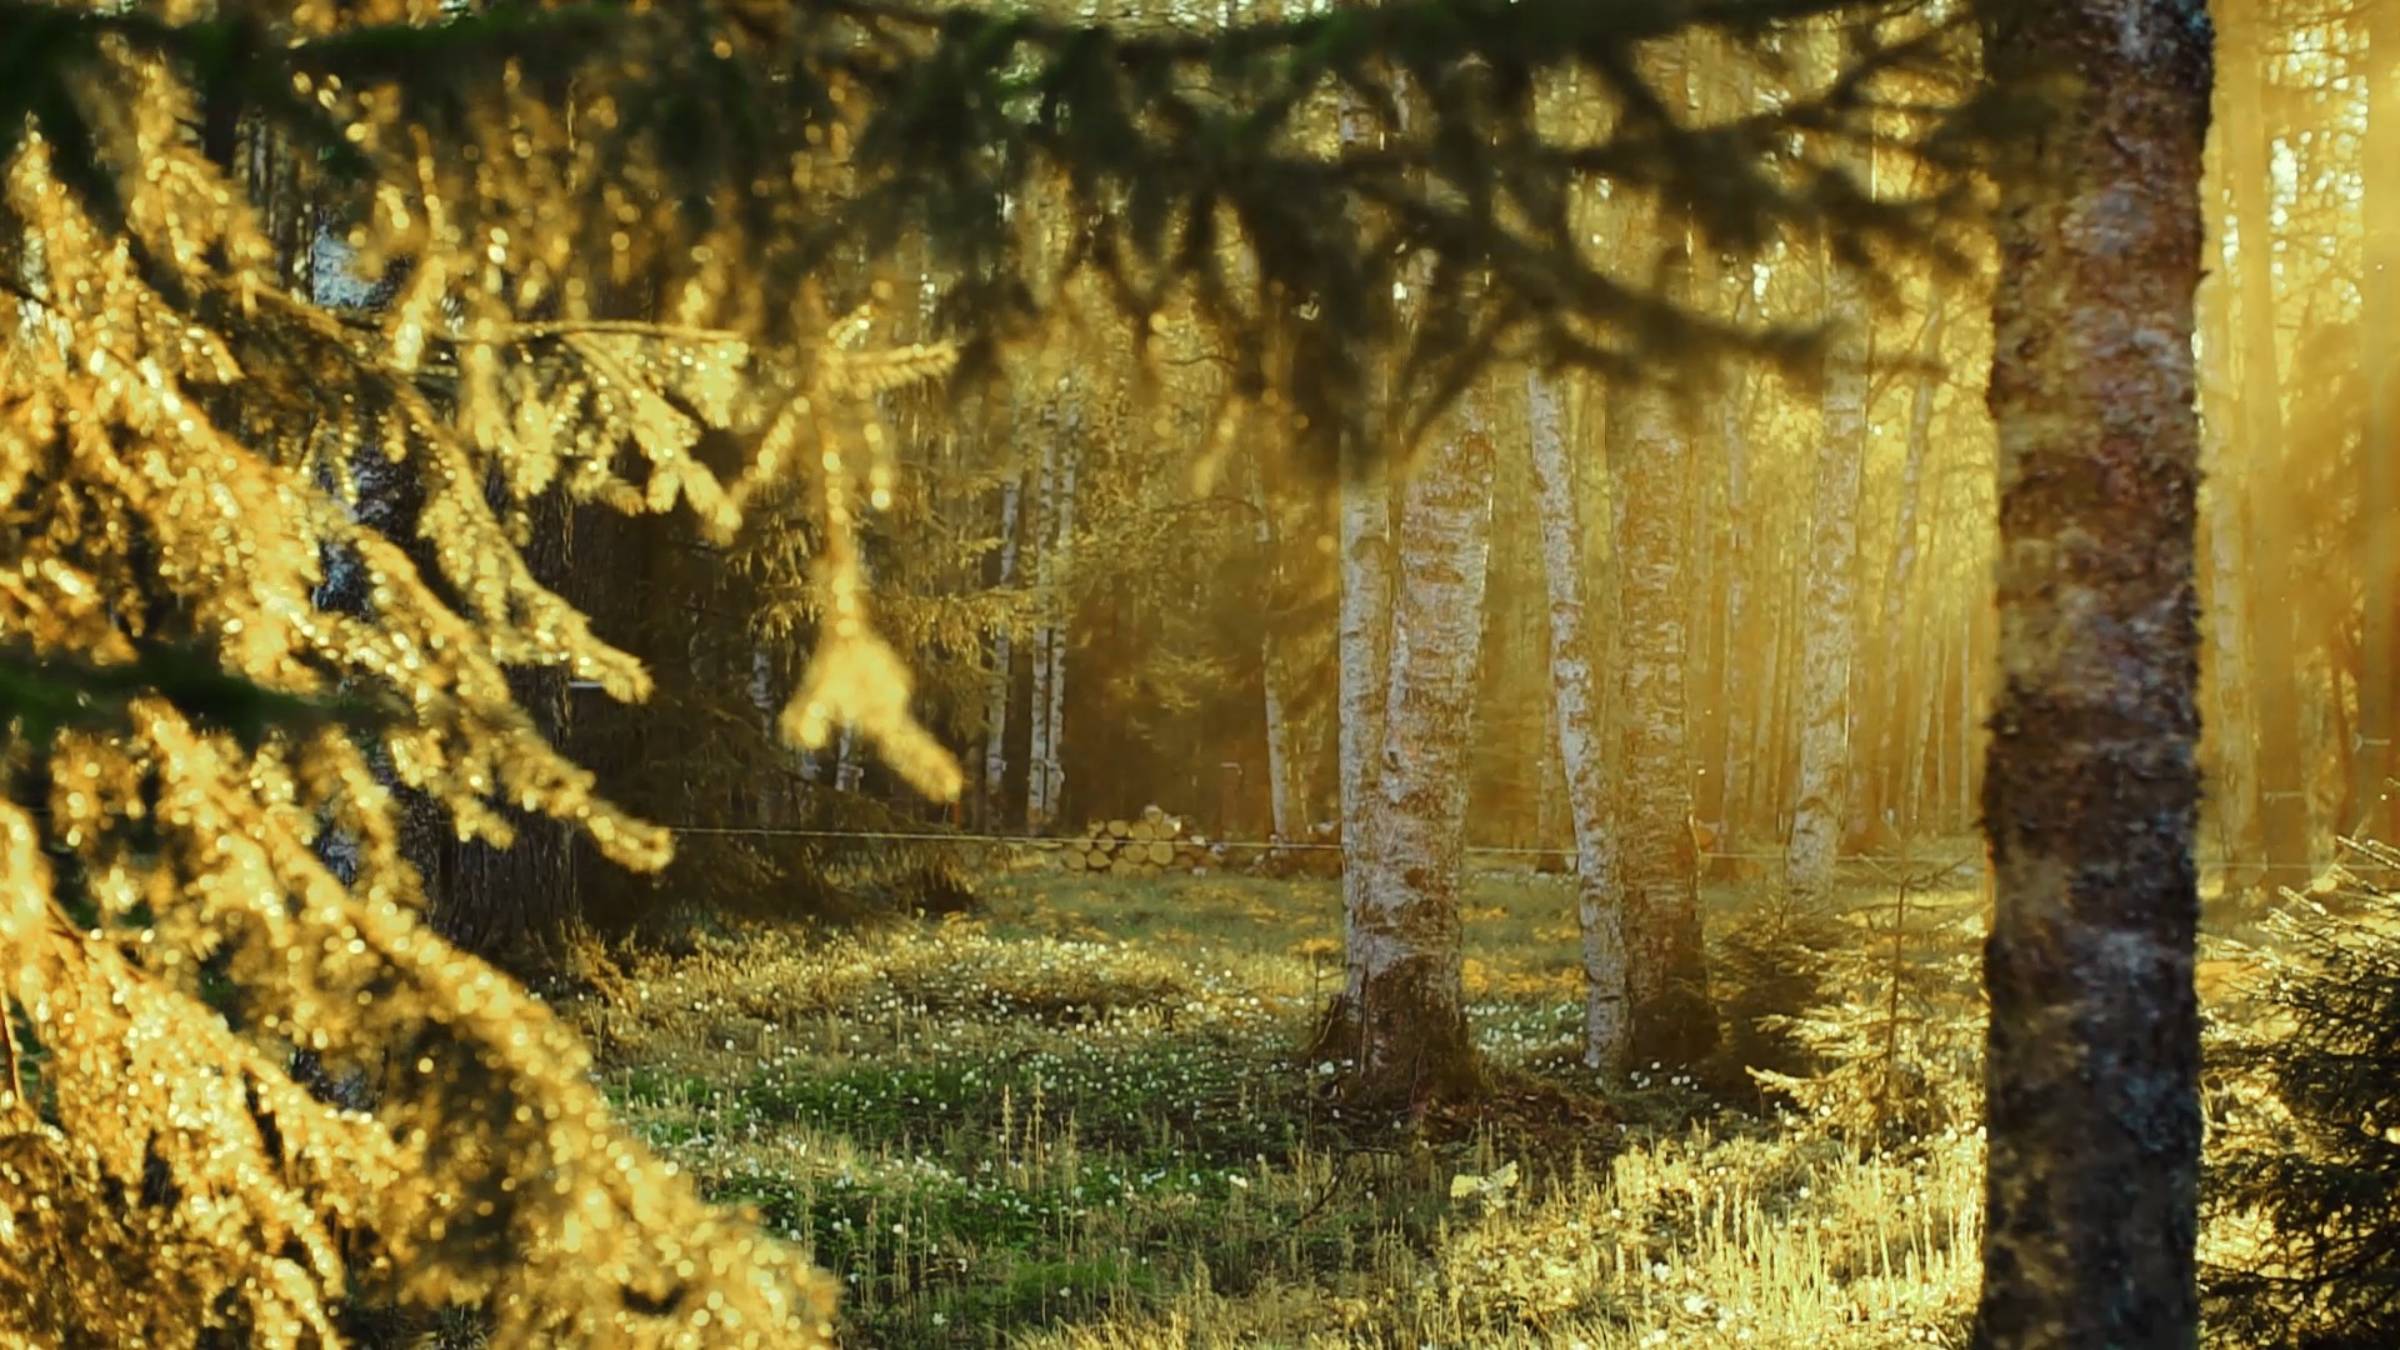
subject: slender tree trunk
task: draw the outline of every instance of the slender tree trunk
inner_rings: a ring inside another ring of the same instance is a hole
[[[2192,846],[2198,796],[2195,535],[2199,446],[2190,337],[2201,252],[2199,182],[2210,95],[2210,27],[2199,0],[2041,0],[1987,13],[1984,60],[2002,90],[2051,91],[2050,117],[2012,140],[2002,157],[1990,404],[2000,444],[1999,693],[1983,800],[1996,886],[1985,973],[1990,1002],[1987,1066],[1987,1227],[1975,1344],[1986,1347],[2195,1347],[2198,1329],[2194,1255],[2200,1143],[2198,1019],[2193,974],[2198,896]]]
[[[1825,316],[1831,330],[1824,357],[1822,415],[1809,550],[1800,693],[1800,762],[1792,832],[1787,851],[1787,887],[1791,901],[1808,908],[1822,905],[1830,895],[1845,811],[1849,746],[1849,692],[1857,633],[1858,511],[1867,436],[1866,422],[1871,324],[1860,277],[1834,257],[1829,243],[1822,255]],[[1866,180],[1858,186],[1871,191],[1871,165],[1853,162],[1844,166]],[[1839,62],[1823,62],[1828,74]]]
[[[1560,397],[1551,375],[1537,371],[1528,375],[1528,417],[1546,584],[1551,685],[1550,724],[1574,832],[1578,873],[1578,912],[1585,980],[1585,1064],[1613,1075],[1624,1070],[1629,1052],[1626,952],[1614,833],[1609,819],[1602,732],[1607,720],[1597,706],[1585,624],[1583,526],[1574,463],[1567,448]]]
[[[1055,534],[1049,554],[1054,560],[1054,578],[1047,603],[1053,606],[1046,649],[1050,667],[1047,685],[1048,706],[1042,723],[1045,738],[1032,764],[1043,780],[1043,828],[1053,823],[1063,808],[1066,779],[1063,756],[1068,647],[1072,607],[1068,595],[1078,476],[1081,458],[1081,415],[1072,409],[1063,421],[1068,446],[1062,451]]]
[[[2248,591],[2247,546],[2234,448],[2226,418],[2203,419],[2203,532],[2209,567],[2205,612],[2210,660],[2204,671],[2211,715],[2203,742],[2209,768],[2210,798],[2226,867],[2223,885],[2227,895],[2247,894],[2267,879],[2257,865],[2265,852],[2259,817],[2256,727],[2252,716],[2254,692],[2243,606]],[[2207,366],[2203,386],[2221,391],[2215,405],[2222,413],[2237,396],[2230,367],[2230,281],[2222,271],[2222,247],[2209,254],[2221,262],[2217,275],[2202,283],[2197,299],[2200,329],[2200,358]],[[2221,223],[2223,212],[2209,213]]]
[[[1284,671],[1273,616],[1279,612],[1282,595],[1277,555],[1278,537],[1262,464],[1252,493],[1256,517],[1254,540],[1260,551],[1267,603],[1262,608],[1259,632],[1266,758],[1270,801],[1270,828],[1273,835],[1285,843],[1304,841],[1306,830],[1298,794],[1294,789],[1296,772],[1295,737],[1284,699]]]
[[[1007,771],[1006,747],[1013,678],[1012,634],[1006,625],[996,628],[992,640],[992,659],[985,700],[985,748],[982,779],[982,823],[988,830],[999,822]],[[1002,488],[1000,530],[1001,543],[997,584],[1003,591],[1016,585],[1019,553],[1019,517],[1023,475],[1005,482]]]
[[[1688,421],[1666,390],[1645,382],[1628,382],[1611,392],[1608,408],[1609,461],[1617,479],[1614,505],[1621,513],[1620,587],[1623,646],[1620,701],[1623,747],[1617,787],[1621,898],[1630,1013],[1629,1062],[1689,1065],[1704,1057],[1717,1043],[1717,1025],[1709,995],[1697,895],[1697,860],[1689,825],[1692,798],[1684,687],[1686,641],[1681,529],[1691,456]]]
[[[1860,783],[1870,822],[1885,816],[1895,800],[1915,802],[1916,797],[1905,793],[1905,727],[1914,720],[1909,697],[1911,690],[1902,672],[1905,659],[1905,621],[1918,558],[1918,521],[1935,404],[1943,374],[1940,364],[1947,295],[1938,283],[1929,297],[1929,310],[1917,357],[1929,367],[1918,374],[1913,390],[1900,490],[1900,507],[1893,552],[1886,569],[1873,678],[1885,692],[1876,726],[1877,750]],[[1906,826],[1912,833],[1917,827],[1912,814]]]
[[[1030,532],[1034,543],[1037,602],[1044,614],[1032,638],[1026,789],[1025,827],[1036,834],[1047,828],[1051,818],[1048,796],[1047,749],[1050,743],[1051,682],[1054,674],[1053,649],[1059,635],[1050,605],[1059,578],[1053,540],[1058,510],[1059,442],[1055,411],[1046,405],[1036,419],[1036,434],[1041,440],[1041,455],[1036,481],[1036,511]]]
[[[1753,532],[1748,497],[1747,395],[1728,387],[1718,398],[1719,435],[1725,460],[1726,506],[1723,527],[1725,552],[1722,620],[1724,661],[1722,694],[1725,702],[1724,754],[1716,767],[1725,806],[1721,813],[1727,849],[1755,818],[1749,809],[1756,766],[1752,740],[1756,711],[1752,690],[1758,681],[1757,667],[1763,655],[1752,640],[1749,586]],[[1737,273],[1742,287],[1734,308],[1735,323],[1745,326],[1756,316],[1756,269],[1744,268]]]
[[[1350,934],[1344,999],[1330,1025],[1351,1048],[1350,1094],[1357,1101],[1400,1106],[1472,1092],[1479,1076],[1464,1018],[1458,890],[1462,866],[1467,775],[1484,615],[1495,453],[1469,405],[1459,431],[1422,457],[1405,483],[1380,760],[1373,796],[1374,833]]]
[[[2369,105],[2364,151],[2364,252],[2360,352],[2368,406],[2361,452],[2363,468],[2356,550],[2364,609],[2357,669],[2359,701],[2359,751],[2354,758],[2350,797],[2356,819],[2341,822],[2342,827],[2400,844],[2400,693],[2400,5],[2374,0],[2360,10],[2369,40],[2365,66]]]
[[[2227,10],[2229,59],[2223,69],[2225,116],[2219,127],[2225,183],[2236,217],[2238,260],[2234,268],[2241,375],[2239,409],[2253,521],[2248,598],[2259,741],[2261,827],[2272,884],[2305,886],[2313,852],[2307,782],[2304,685],[2300,665],[2304,634],[2299,624],[2298,531],[2279,494],[2259,489],[2279,482],[2292,458],[2286,448],[2273,269],[2271,135],[2263,92],[2267,55],[2255,0],[2240,0]]]

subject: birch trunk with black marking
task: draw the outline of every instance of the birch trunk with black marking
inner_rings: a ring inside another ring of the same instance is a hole
[[[1793,903],[1814,908],[1829,899],[1844,819],[1848,779],[1851,664],[1857,640],[1858,510],[1866,445],[1870,317],[1861,278],[1825,244],[1822,249],[1824,318],[1830,327],[1824,350],[1823,386],[1807,572],[1799,691],[1800,754],[1792,831],[1787,848],[1787,890]],[[1855,154],[1842,156],[1838,167],[1858,179],[1857,190],[1872,192],[1871,161]],[[1840,62],[1827,58],[1841,49],[1832,37],[1817,41],[1819,74],[1829,79]]]
[[[1623,739],[1617,790],[1618,869],[1629,1004],[1628,1049],[1631,1063],[1693,1064],[1714,1048],[1718,1032],[1709,993],[1697,896],[1697,860],[1689,827],[1692,797],[1685,706],[1686,619],[1682,530],[1691,456],[1686,413],[1666,390],[1644,381],[1627,381],[1611,391],[1607,413],[1609,460],[1616,482],[1611,505],[1618,518],[1621,637],[1619,716]]]
[[[1047,407],[1036,417],[1034,434],[1041,440],[1041,454],[1036,478],[1035,511],[1030,533],[1033,542],[1036,600],[1043,614],[1032,636],[1025,820],[1027,831],[1037,833],[1048,827],[1051,817],[1047,795],[1046,748],[1050,741],[1051,682],[1054,674],[1053,647],[1059,635],[1049,607],[1058,576],[1053,540],[1058,512],[1059,445],[1055,412]]]
[[[1628,1048],[1626,951],[1615,861],[1616,841],[1608,814],[1601,731],[1606,722],[1596,704],[1585,622],[1583,528],[1574,462],[1568,453],[1560,394],[1551,375],[1537,371],[1528,374],[1528,420],[1539,515],[1547,605],[1551,685],[1550,722],[1572,824],[1577,856],[1578,912],[1585,982],[1585,1065],[1614,1075],[1626,1068]]]
[[[1374,756],[1381,744],[1391,602],[1389,490],[1377,470],[1354,459],[1355,449],[1345,444],[1339,504],[1342,583],[1338,635],[1339,688],[1338,744],[1341,833],[1344,849],[1344,906],[1347,924],[1355,931],[1375,850],[1373,796],[1376,782]]]
[[[1480,1076],[1464,1017],[1459,906],[1468,764],[1483,628],[1495,455],[1470,406],[1460,414],[1461,428],[1423,456],[1405,481],[1394,582],[1392,641],[1373,806],[1375,834],[1350,924],[1344,997],[1329,1020],[1330,1042],[1349,1046],[1348,1096],[1363,1105],[1406,1106],[1473,1093]]]
[[[1053,578],[1044,595],[1049,608],[1045,649],[1050,667],[1046,684],[1047,703],[1042,742],[1031,758],[1031,770],[1042,779],[1042,827],[1054,823],[1064,803],[1065,776],[1063,753],[1068,648],[1072,605],[1068,598],[1078,475],[1081,458],[1081,416],[1071,408],[1061,420],[1067,443],[1061,454],[1055,533],[1046,556],[1053,558]]]
[[[985,747],[982,776],[983,822],[986,830],[997,826],[1006,783],[1007,765],[1006,747],[1013,678],[1013,646],[1011,629],[1004,624],[997,626],[992,637],[992,661],[987,684],[985,706]],[[1022,474],[1002,484],[1000,538],[997,584],[1003,591],[1016,585],[1019,553],[1019,518],[1023,479]]]
[[[1299,796],[1295,789],[1294,739],[1283,696],[1285,673],[1271,616],[1277,608],[1272,602],[1263,607],[1259,628],[1263,715],[1270,804],[1270,823],[1273,836],[1285,842],[1300,842],[1306,835]],[[1278,538],[1262,467],[1253,488],[1252,504],[1256,515],[1254,540],[1260,551],[1267,596],[1276,597],[1282,592],[1276,579]]]
[[[2201,0],[2031,0],[1985,14],[1986,70],[2003,90],[2042,96],[2049,116],[2012,136],[1995,167],[2001,196],[1993,221],[2000,255],[1989,400],[1999,445],[1998,694],[1983,801],[1994,871],[1994,908],[1984,970],[1990,1005],[1986,1075],[1987,1189],[1983,1284],[1973,1339],[1981,1347],[2194,1347],[2199,1339],[2194,1253],[2200,1158],[2199,1024],[2193,977],[2198,902],[2192,846],[2199,790],[2195,538],[2199,454],[2191,334],[2201,255],[2199,184],[2211,84],[2210,27]]]
[[[1338,812],[1343,853],[1343,901],[1346,945],[1356,945],[1378,843],[1375,831],[1376,761],[1383,739],[1384,698],[1388,676],[1393,581],[1389,484],[1384,475],[1386,456],[1347,433],[1339,448],[1338,525],[1341,579],[1337,641],[1338,676],[1337,707]],[[1346,147],[1359,140],[1366,119],[1363,109],[1344,106],[1338,128],[1341,143]],[[1364,421],[1389,425],[1390,377],[1380,373],[1374,380],[1375,413]]]

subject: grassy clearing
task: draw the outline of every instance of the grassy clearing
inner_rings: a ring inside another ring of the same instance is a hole
[[[1980,1144],[1954,1132],[1871,1154],[1820,1131],[1718,1111],[1688,1081],[1655,1081],[1603,1098],[1574,1062],[1577,1019],[1571,891],[1558,880],[1481,875],[1468,888],[1468,981],[1474,1023],[1504,1086],[1499,1110],[1405,1135],[1343,1119],[1314,1090],[1327,1068],[1292,1058],[1338,971],[1338,901],[1332,884],[1217,877],[1102,882],[1023,873],[988,883],[989,910],[975,921],[828,935],[767,931],[630,971],[623,987],[572,1006],[601,1054],[605,1086],[630,1121],[717,1197],[749,1204],[845,1280],[850,1343],[880,1346],[1150,1347],[1191,1345],[1864,1346],[1961,1343],[1974,1277]]]

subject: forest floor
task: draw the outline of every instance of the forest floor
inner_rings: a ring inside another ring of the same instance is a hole
[[[1603,1095],[1575,1061],[1579,1011],[1571,883],[1522,875],[1476,875],[1465,898],[1470,1016],[1499,1084],[1496,1109],[1405,1133],[1343,1120],[1317,1089],[1333,1069],[1294,1057],[1340,970],[1337,885],[1228,876],[1094,879],[1028,871],[984,880],[985,907],[971,918],[824,933],[758,929],[704,943],[699,954],[628,968],[621,986],[568,1007],[593,1041],[607,1090],[634,1127],[719,1199],[748,1205],[845,1282],[846,1343],[874,1346],[1141,1347],[1255,1345],[1854,1347],[1962,1343],[1977,1273],[1981,1147],[1965,1100],[1863,1146],[1834,1109],[1754,1113],[1726,1106],[1688,1080],[1639,1075],[1632,1089]],[[1975,912],[1977,893],[1967,883],[1919,899],[1919,913]],[[1740,896],[1715,887],[1709,903],[1732,917]],[[1872,876],[1857,882],[1862,904],[1891,890]]]

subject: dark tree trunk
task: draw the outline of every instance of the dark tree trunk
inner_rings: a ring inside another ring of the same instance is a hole
[[[2017,3],[1986,17],[1986,63],[2002,86],[2056,98],[2042,122],[2018,132],[2004,158],[1990,394],[2000,444],[2000,690],[1983,796],[1996,882],[1985,975],[1991,1003],[1987,1067],[1987,1229],[1975,1344],[1987,1347],[2190,1347],[2198,1342],[2194,1250],[2201,1122],[2197,1099],[2198,1021],[2192,973],[2198,892],[2192,850],[2198,796],[2195,532],[2199,442],[2190,338],[2202,234],[2197,194],[2210,88],[2210,27],[2200,0]]]
[[[573,833],[559,821],[508,807],[502,809],[517,833],[507,850],[459,839],[449,831],[423,860],[433,925],[454,944],[523,976],[553,974],[564,962],[568,937],[582,924]],[[561,587],[568,577],[572,560],[571,514],[561,494],[552,491],[530,505],[532,536],[522,551],[535,578],[548,587]],[[567,674],[557,667],[508,671],[509,687],[547,740],[561,744],[569,730]]]

